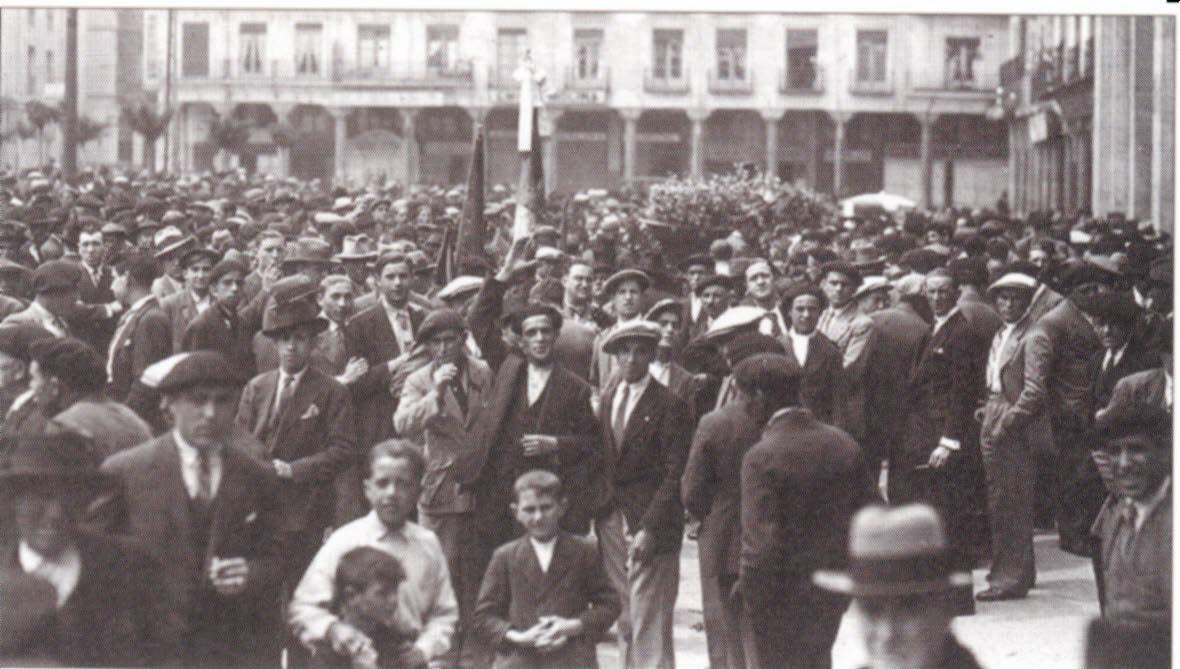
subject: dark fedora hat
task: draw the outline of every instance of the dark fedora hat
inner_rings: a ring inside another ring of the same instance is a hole
[[[306,237],[299,239],[288,247],[288,252],[280,266],[285,270],[296,264],[314,264],[324,266],[334,266],[339,263],[333,259],[333,248],[329,243],[317,238]]]
[[[15,492],[30,488],[53,491],[80,490],[93,495],[112,483],[113,479],[99,470],[99,461],[90,441],[77,433],[61,430],[52,431],[47,429],[46,433],[21,435],[17,438],[15,447],[0,470],[0,482],[4,490]]]
[[[301,275],[296,275],[276,282],[264,311],[262,332],[265,336],[274,337],[300,327],[307,327],[317,334],[329,326],[328,321],[320,315],[320,308],[315,299],[319,288],[309,279]]]
[[[968,586],[972,583],[970,573],[954,571],[945,531],[936,511],[926,504],[908,504],[892,508],[871,506],[861,510],[853,517],[849,535],[849,558],[847,571],[819,570],[813,574],[813,582],[821,588],[858,597],[887,597],[944,592]]]

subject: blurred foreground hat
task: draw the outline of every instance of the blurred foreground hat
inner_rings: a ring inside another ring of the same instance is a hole
[[[926,504],[910,504],[891,508],[872,506],[862,509],[853,517],[849,535],[849,558],[847,571],[820,570],[813,574],[813,582],[821,588],[857,597],[894,596],[942,592],[971,585],[971,574],[954,571],[945,531],[936,511]]]
[[[457,311],[447,308],[431,310],[424,318],[419,328],[416,339],[420,343],[428,342],[432,338],[442,332],[449,331],[455,331],[462,332],[466,331],[466,326],[462,317]]]
[[[443,301],[447,301],[461,298],[471,293],[478,291],[484,285],[485,279],[475,276],[458,276],[452,280],[436,293],[436,298]]]
[[[245,384],[237,369],[229,363],[223,355],[214,351],[198,350],[173,355],[148,366],[141,375],[141,383],[166,395],[196,386],[217,386],[238,388]]]
[[[654,347],[659,341],[661,336],[660,327],[647,320],[638,320],[623,326],[611,333],[603,343],[602,350],[609,354],[617,353],[626,342],[636,340],[649,342]]]
[[[34,293],[39,295],[45,293],[64,292],[78,289],[82,276],[80,272],[84,271],[75,263],[64,260],[53,260],[40,265],[33,273],[32,280]]]

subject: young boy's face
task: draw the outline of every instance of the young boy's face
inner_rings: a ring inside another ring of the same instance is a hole
[[[366,584],[365,589],[352,597],[347,606],[349,615],[362,618],[366,622],[388,627],[393,626],[398,606],[398,584],[382,581],[375,581]]]
[[[517,520],[525,529],[532,538],[541,541],[551,540],[556,534],[559,528],[559,523],[567,508],[568,502],[564,499],[558,499],[548,494],[539,494],[534,490],[525,490],[518,495],[517,500],[512,506]]]

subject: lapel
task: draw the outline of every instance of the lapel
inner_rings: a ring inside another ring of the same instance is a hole
[[[242,498],[246,490],[250,489],[250,484],[245,475],[245,471],[238,461],[239,455],[228,445],[222,449],[222,472],[217,492],[213,501],[213,516],[206,551],[202,564],[207,563],[210,557],[216,554],[223,541],[228,537],[235,514],[244,506]]]
[[[255,415],[252,430],[255,435],[263,435],[266,428],[268,415],[275,399],[279,374],[278,369],[267,372],[259,384],[254,407]]]
[[[152,479],[158,482],[161,495],[166,502],[169,515],[175,524],[182,543],[187,546],[191,528],[188,507],[189,496],[182,477],[178,447],[170,431],[166,436],[158,442],[153,464],[155,475]]]
[[[529,592],[539,593],[546,576],[542,571],[535,551],[528,536],[520,538],[520,546],[519,561]]]
[[[314,370],[308,367],[300,378],[289,401],[284,408],[274,435],[285,435],[291,430],[304,414],[307,408],[316,396],[317,385],[313,376]]]
[[[659,384],[655,379],[651,379],[637,403],[628,420],[624,432],[624,442],[620,450],[626,450],[630,444],[635,443],[641,435],[645,435],[652,422],[651,416],[658,398]]]
[[[572,551],[573,547],[570,540],[563,533],[559,532],[556,538],[553,556],[552,556],[548,571],[543,573],[541,594],[539,598],[543,600],[550,590],[561,583],[565,573],[572,567],[573,559]]]
[[[477,361],[469,358],[468,367],[469,388],[468,395],[468,413],[464,424],[466,429],[470,429],[480,417],[483,410],[483,401],[490,382],[490,372],[485,366],[479,365]]]
[[[379,300],[373,312],[373,318],[370,324],[371,328],[370,346],[376,351],[392,351],[387,359],[392,359],[401,354],[400,346],[394,332],[383,302]]]

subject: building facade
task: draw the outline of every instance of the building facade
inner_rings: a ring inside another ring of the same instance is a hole
[[[0,11],[0,107],[0,164],[13,168],[25,168],[61,161],[62,125],[53,120],[29,134],[27,104],[33,102],[52,107],[58,106],[64,97],[67,10],[55,8],[5,8]],[[137,100],[142,93],[142,11],[131,9],[80,9],[78,13],[78,48],[79,114],[103,127],[97,137],[81,146],[79,152],[79,166],[128,164],[132,162],[136,138],[120,117],[123,105]]]
[[[1010,18],[1010,57],[1001,67],[1000,107],[995,112],[1008,120],[1010,153],[1009,187],[1013,209],[1023,213],[1035,210],[1055,210],[1070,215],[1088,212],[1101,217],[1117,212],[1171,231],[1174,225],[1175,85],[1175,18],[1170,16],[1030,16]]]
[[[1000,61],[1008,54],[1006,17],[714,14],[175,10],[172,14],[175,56],[170,94],[179,117],[172,127],[173,168],[207,170],[227,157],[209,133],[216,119],[234,115],[253,125],[249,143],[235,159],[248,167],[307,178],[365,180],[385,177],[405,182],[458,183],[464,179],[474,123],[484,123],[489,139],[489,181],[515,182],[518,169],[515,142],[518,84],[513,76],[526,50],[546,78],[545,155],[548,186],[562,192],[685,175],[726,172],[743,162],[823,191],[845,194],[888,189],[933,205],[991,204],[1006,185],[1007,153],[1005,127],[984,117],[994,97]],[[152,55],[145,59],[145,85],[162,92],[169,12],[146,12],[145,34]]]

